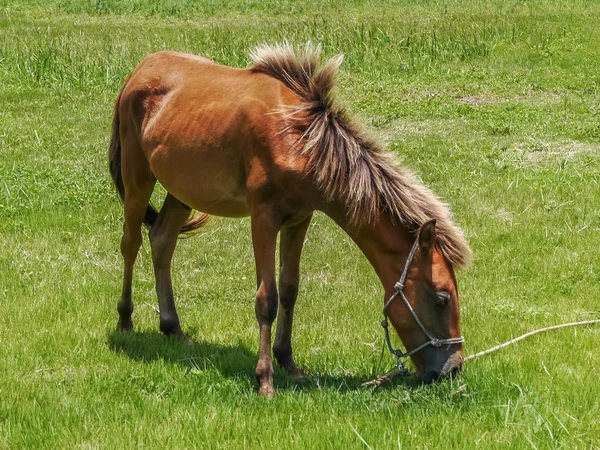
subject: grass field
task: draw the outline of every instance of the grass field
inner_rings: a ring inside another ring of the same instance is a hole
[[[600,317],[600,4],[592,1],[392,0],[381,1],[249,0],[183,2],[146,0],[0,0],[0,447],[7,448],[564,448],[600,448],[600,327],[563,330],[535,337],[507,350],[468,364],[462,379],[427,387],[403,380],[376,390],[359,388],[360,383],[393,368],[392,356],[384,352],[380,319],[383,292],[370,266],[350,240],[325,215],[316,215],[306,241],[294,337],[296,359],[309,375],[307,384],[297,385],[276,368],[276,396],[271,402],[257,396],[253,374],[259,340],[253,302],[255,277],[248,220],[214,219],[200,235],[180,242],[174,261],[174,285],[183,328],[198,342],[189,348],[159,335],[149,246],[145,239],[134,277],[135,333],[127,337],[114,333],[123,266],[119,248],[123,213],[107,171],[107,149],[113,102],[126,76],[147,53],[166,48],[200,54],[227,65],[248,66],[248,49],[259,43],[322,41],[326,55],[346,54],[338,92],[354,113],[452,207],[474,250],[473,267],[458,274],[467,355],[541,326]]]

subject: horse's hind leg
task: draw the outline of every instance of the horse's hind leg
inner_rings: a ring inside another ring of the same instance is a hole
[[[182,203],[170,194],[168,194],[155,223],[149,232],[156,282],[156,289],[160,312],[160,330],[167,335],[190,342],[182,331],[175,305],[171,279],[171,264],[179,233],[191,212],[190,208]]]
[[[293,359],[291,339],[294,307],[298,292],[300,258],[305,236],[312,217],[312,213],[308,218],[295,225],[281,229],[280,242],[280,265],[279,288],[279,299],[280,305],[277,324],[275,342],[273,348],[273,352],[279,364],[291,377],[302,378],[303,374],[297,367]]]
[[[129,173],[124,169],[123,174],[123,179],[125,187],[124,206],[124,230],[121,245],[121,251],[124,261],[124,271],[122,295],[117,307],[119,313],[118,330],[127,332],[132,331],[133,327],[131,316],[133,311],[132,292],[132,280],[134,264],[142,242],[141,228],[155,183],[155,179],[149,170],[141,170],[144,164],[139,164],[136,170]]]

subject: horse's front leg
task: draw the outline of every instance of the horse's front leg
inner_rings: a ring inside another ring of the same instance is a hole
[[[302,378],[303,374],[296,365],[293,358],[291,341],[294,307],[298,293],[300,259],[306,233],[312,217],[312,214],[301,222],[289,227],[282,228],[280,240],[280,260],[279,293],[280,307],[279,311],[273,352],[280,366],[293,378]]]
[[[271,355],[271,328],[277,312],[278,297],[275,276],[275,260],[276,240],[280,224],[278,217],[270,208],[259,206],[253,211],[251,219],[253,244],[257,276],[257,289],[255,301],[255,309],[260,331],[260,340],[259,355],[255,373],[259,386],[259,394],[269,398],[274,395],[273,382],[273,367]]]

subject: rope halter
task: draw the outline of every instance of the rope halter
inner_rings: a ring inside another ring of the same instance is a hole
[[[395,357],[397,361],[397,368],[400,373],[407,373],[408,371],[403,362],[402,359],[415,354],[426,347],[430,345],[437,348],[445,345],[449,345],[463,343],[465,339],[461,336],[457,338],[441,339],[436,338],[431,335],[424,326],[404,294],[404,284],[406,280],[407,274],[415,254],[418,247],[418,238],[417,236],[407,259],[400,280],[394,285],[395,292],[384,305],[383,310],[384,319],[381,324],[384,330],[386,343],[389,350]],[[389,333],[389,326],[388,317],[386,312],[388,307],[398,295],[402,298],[419,327],[427,337],[428,341],[405,353],[398,349],[394,349],[391,344]]]

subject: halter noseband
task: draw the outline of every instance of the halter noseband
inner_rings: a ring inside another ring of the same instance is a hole
[[[381,324],[385,333],[385,338],[389,351],[396,357],[398,370],[401,373],[407,373],[408,369],[403,364],[402,359],[412,355],[418,352],[424,348],[430,345],[437,348],[446,345],[456,344],[464,342],[464,337],[444,339],[438,339],[431,336],[420,320],[404,294],[403,291],[408,271],[418,247],[418,238],[417,236],[407,259],[403,272],[399,280],[395,285],[395,292],[384,305],[383,310],[384,319]],[[386,311],[390,304],[398,295],[403,299],[413,317],[420,328],[429,340],[408,352],[404,353],[398,349],[394,349],[391,344],[388,327],[388,319]]]

